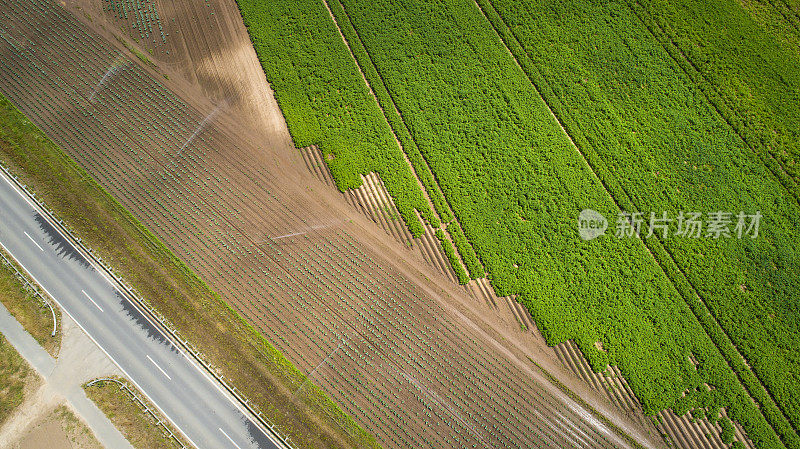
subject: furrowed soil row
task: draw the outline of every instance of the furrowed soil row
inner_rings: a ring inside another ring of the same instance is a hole
[[[348,228],[313,207],[314,203],[283,186],[267,172],[256,168],[262,162],[217,128],[221,123],[199,112],[177,99],[133,65],[113,69],[120,54],[87,33],[56,4],[39,1],[6,2],[6,21],[1,24],[2,89],[111,192],[239,311],[340,403],[392,448],[435,441],[445,446],[496,445],[519,447],[582,445],[613,448],[600,431],[532,381],[518,363],[488,350],[483,339],[454,322],[451,315],[394,269],[386,269],[384,260],[359,248]],[[11,34],[29,37],[30,48],[16,47]],[[363,372],[364,383],[340,373],[347,370]],[[56,31],[40,39],[34,31],[40,28]],[[384,203],[372,199],[372,211],[381,211]],[[9,31],[7,23],[30,24]],[[326,365],[337,361],[345,366],[327,370]],[[380,186],[374,178],[367,185],[378,191]],[[107,73],[112,82],[97,84]],[[353,340],[342,345],[343,336]]]
[[[321,278],[327,277],[325,273],[321,273],[312,273],[312,279]],[[408,300],[404,300],[399,303],[402,304],[407,304],[411,302]],[[393,309],[385,309],[384,311],[387,313],[391,313]],[[301,260],[307,260],[304,258],[309,255],[301,255]],[[353,287],[357,289],[360,286],[353,284]],[[371,326],[370,329],[374,327],[383,328],[382,326]],[[342,290],[341,294],[346,294],[348,293]],[[341,282],[334,284],[336,285],[340,285],[343,283]],[[303,267],[297,266],[298,269],[302,269]],[[285,263],[284,266],[292,266]],[[407,328],[407,331],[413,332],[413,331]],[[335,245],[332,247],[336,247],[339,245]],[[344,260],[352,260],[347,258]],[[511,394],[511,392],[508,393]]]
[[[383,103],[375,93],[373,85],[377,80],[369,80],[361,65],[362,63],[353,51],[350,42],[343,32],[336,15],[330,7],[328,0],[324,0],[325,5],[328,10],[329,14],[360,73],[372,97],[380,109],[384,119],[391,129],[397,145],[403,154],[405,162],[411,169],[419,188],[422,192],[429,206],[437,218],[448,224],[453,216],[452,210],[436,181],[430,168],[421,153],[415,160],[419,160],[422,164],[413,164],[408,152],[417,151],[410,148],[405,148],[398,136],[398,132],[402,132],[406,135],[410,135],[399,111],[394,103],[387,105]],[[466,271],[466,265],[457,251],[455,259],[452,264],[448,259],[447,263],[453,270]],[[403,130],[394,129],[395,124],[387,117],[385,108],[392,107],[391,111],[399,117]],[[453,238],[443,225],[443,231],[446,239],[452,246],[454,243]],[[346,16],[343,6],[338,0],[334,0],[334,8],[340,8]],[[420,177],[419,172],[430,182],[426,184]],[[385,85],[381,79],[380,88],[386,90]],[[360,48],[364,48],[360,40],[356,44]],[[355,32],[350,23],[345,25]],[[435,201],[431,198],[440,198],[442,201]],[[421,222],[430,228],[430,223]],[[371,68],[374,69],[374,65],[370,59]],[[369,54],[364,52],[368,59]],[[456,226],[461,226],[455,221]],[[413,143],[413,137],[410,141]]]
[[[354,190],[360,193],[351,191],[341,192],[342,196],[358,211],[364,214],[404,245],[409,245],[413,248],[415,242],[419,253],[426,262],[453,281],[457,282],[455,275],[434,234],[433,229],[429,226],[425,226],[425,233],[418,238],[413,238],[404,225],[396,220],[390,220],[397,210],[386,192],[381,180],[377,174],[370,174],[366,178],[373,177],[372,184],[376,188],[367,190],[367,186],[371,184],[365,180],[366,185]],[[335,184],[328,168],[324,163],[319,149],[313,146],[300,149],[307,168],[321,181],[335,189]],[[507,297],[497,297],[486,279],[471,280],[464,288],[471,295],[487,304],[494,309],[498,309],[498,304],[506,301]],[[511,301],[508,307],[519,325],[531,330],[538,340],[544,341],[525,307],[509,297]],[[379,199],[375,200],[384,206],[377,212],[384,215],[384,220],[377,218],[375,212],[364,205],[365,201],[363,196],[378,195]],[[383,225],[383,220],[393,222],[400,228],[394,233]],[[396,237],[399,232],[402,237]]]
[[[311,278],[325,278],[327,274],[323,273],[318,273],[313,273],[313,277]],[[353,288],[357,289],[360,287],[357,285],[353,284]],[[342,290],[341,294],[347,294],[347,292],[343,291]],[[390,311],[392,310],[384,310],[388,313],[392,312]],[[299,267],[297,268],[301,268],[303,267]],[[401,302],[401,304],[403,303],[405,302]],[[340,284],[335,284],[338,285]]]
[[[238,310],[246,315],[252,315],[252,310],[248,308],[242,307],[237,307]],[[228,243],[224,242],[218,245],[219,247],[228,246]],[[227,278],[227,274],[229,272],[225,269],[226,276]],[[211,264],[212,268],[216,264]],[[169,220],[168,223],[166,224],[169,224]]]
[[[653,423],[644,414],[637,400],[625,383],[616,367],[608,367],[615,374],[608,376],[592,371],[583,355],[569,340],[554,347],[553,357],[556,357],[578,377],[589,384],[597,391],[608,397],[610,401],[645,427],[654,430]],[[519,324],[537,336],[542,346],[546,347],[544,340],[526,309],[514,299],[509,297],[497,298],[484,278],[470,282],[467,286],[468,291],[477,297],[483,297],[490,306],[497,309],[497,303],[505,303]],[[307,147],[302,150],[303,157],[309,170],[319,179],[333,188],[334,184],[331,175],[323,161],[318,149],[314,147]],[[451,273],[449,265],[445,265],[445,259],[440,249],[436,251],[439,257],[432,259],[425,241],[421,240],[419,244],[426,247],[420,249],[422,255],[429,264],[444,273]],[[380,224],[371,211],[359,207],[360,203],[351,203],[354,207]],[[433,232],[426,230],[425,236],[430,236]],[[343,192],[343,197],[349,198],[348,192]],[[660,425],[658,430],[665,433]]]
[[[419,252],[425,261],[453,281],[457,281],[452,269],[441,249],[439,244],[430,225],[424,226],[425,232],[418,239],[412,236],[403,222],[395,217],[399,217],[399,213],[391,200],[381,179],[377,174],[372,173],[366,176],[362,176],[363,182],[361,187],[341,193],[342,197],[357,210],[368,217],[396,239],[400,243],[414,247],[415,241]],[[317,147],[313,146],[300,149],[308,169],[321,181],[335,189],[335,184],[328,168],[324,163],[321,153]]]

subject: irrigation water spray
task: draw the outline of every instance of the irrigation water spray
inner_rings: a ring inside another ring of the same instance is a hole
[[[118,72],[132,63],[123,59],[125,58],[120,57],[109,68],[104,75],[96,85],[91,94],[89,98],[89,102],[93,102],[96,95],[101,88],[104,87],[107,82],[119,73]]]

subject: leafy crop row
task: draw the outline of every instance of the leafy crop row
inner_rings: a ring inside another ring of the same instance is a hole
[[[469,281],[469,277],[460,262],[451,242],[446,237],[444,232],[441,228],[436,230],[435,234],[441,245],[449,262],[454,269],[457,279],[460,284],[465,284]]]
[[[797,447],[797,433],[787,421],[796,423],[799,416],[797,375],[799,342],[796,306],[792,304],[800,289],[796,275],[800,262],[792,249],[799,210],[793,198],[716,111],[700,90],[626,5],[585,2],[566,5],[517,3],[495,0],[494,5],[513,32],[508,40],[522,44],[523,65],[615,198],[628,210],[658,211],[665,210],[760,210],[766,218],[762,235],[756,240],[647,239],[651,249],[750,393],[762,406],[762,411],[787,444]],[[739,409],[734,413],[741,422],[754,419]],[[735,353],[738,348],[753,370]]]
[[[462,257],[471,278],[476,279],[483,278],[485,274],[483,267],[478,259],[477,255],[459,226],[457,222],[452,222],[447,227],[447,231],[451,236],[455,245]]]
[[[388,150],[393,129],[446,226],[472,278],[487,272],[498,295],[518,294],[551,344],[574,338],[595,369],[616,363],[647,411],[705,409],[713,419],[721,406],[744,427],[758,447],[798,447],[798,437],[785,418],[797,419],[798,328],[796,308],[800,267],[792,246],[798,226],[797,202],[785,197],[785,190],[710,103],[697,86],[627,5],[609,2],[479,1],[490,21],[473,2],[454,0],[330,1],[345,38],[384,112],[374,103],[323,4],[297,1],[286,7],[239,0],[254,43],[298,144],[317,142],[336,157],[330,164],[340,188],[353,187],[359,173],[376,170],[386,181],[401,211],[424,204],[402,197],[418,187],[385,178],[408,169],[403,158]],[[760,211],[766,219],[756,240],[618,239],[609,235],[585,243],[578,238],[575,219],[583,208],[592,208],[611,218],[621,211]],[[436,232],[450,260],[458,259],[441,229]],[[551,108],[582,152],[577,151],[551,115]]]
[[[380,1],[366,5],[351,1],[343,1],[348,14],[416,142],[500,294],[519,293],[552,344],[573,337],[598,370],[608,363],[618,364],[650,412],[671,406],[679,410],[703,407],[712,410],[722,405],[747,411],[749,429],[762,429],[762,443],[780,446],[692,312],[640,242],[605,239],[581,245],[574,229],[578,210],[593,205],[610,214],[616,209],[601,185],[559,129],[534,88],[510,58],[497,37],[475,7],[463,2],[402,2]],[[698,372],[688,365],[688,353],[701,360]],[[592,343],[602,340],[609,353],[599,352]],[[715,385],[714,390],[703,389],[702,384]]]
[[[785,183],[795,196],[800,199],[800,108],[800,50],[780,43],[785,32],[766,32],[743,6],[748,3],[731,0],[684,0],[677,2],[658,0],[641,0],[631,3],[635,11],[689,75],[741,137],[768,162],[777,161],[774,171],[777,176],[786,175]],[[772,0],[772,8],[778,9],[782,0]],[[795,23],[800,23],[795,15]]]
[[[401,151],[397,146],[390,128],[372,97],[326,9],[323,2],[303,0],[266,3],[253,0],[239,0],[238,4],[265,73],[274,91],[295,143],[299,147],[317,144],[326,156],[327,162],[339,189],[344,191],[361,185],[360,175],[375,171],[381,176],[401,215],[415,236],[422,235],[423,228],[415,212],[419,211],[424,219],[438,227],[438,221],[428,206]]]

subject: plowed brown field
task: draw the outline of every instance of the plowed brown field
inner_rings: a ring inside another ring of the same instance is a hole
[[[233,1],[156,1],[167,42],[153,47],[154,68],[134,60],[115,38],[114,22],[106,22],[101,3],[82,2],[82,16],[71,2],[65,6],[50,0],[0,0],[0,88],[13,102],[294,363],[387,447],[630,447],[624,440],[552,385],[548,384],[527,359],[529,352],[497,334],[456,297],[464,292],[413,258],[372,223],[350,213],[342,199],[309,176],[292,144],[247,40]],[[614,422],[635,433],[635,425],[613,416]]]

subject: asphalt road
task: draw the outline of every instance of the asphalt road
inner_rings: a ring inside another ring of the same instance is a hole
[[[35,280],[117,365],[126,375],[175,426],[198,448],[277,448],[281,446],[251,420],[248,413],[190,356],[174,344],[119,292],[108,277],[89,263],[45,218],[19,189],[0,170],[0,245],[16,259]]]

